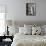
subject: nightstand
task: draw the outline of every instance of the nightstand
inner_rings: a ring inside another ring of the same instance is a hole
[[[5,46],[11,46],[11,45],[13,41],[13,37],[11,36],[4,36],[4,39],[3,37],[2,41],[4,45]]]
[[[13,36],[3,36],[3,39],[10,38],[12,41],[13,43]]]
[[[13,41],[13,37],[11,36],[0,36],[0,46],[11,46],[11,45]],[[9,39],[8,38],[12,40],[10,42],[10,40],[6,40],[6,38]]]

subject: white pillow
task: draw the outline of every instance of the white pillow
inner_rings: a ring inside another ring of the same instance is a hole
[[[43,25],[42,28],[44,29],[44,33],[46,33],[46,25]]]
[[[24,24],[25,30],[27,30],[27,32],[31,32],[27,34],[32,34],[32,25],[28,25]]]
[[[19,33],[21,34],[25,34],[29,35],[33,32],[31,32],[31,28],[19,27]]]
[[[34,27],[32,27],[32,35],[37,34],[35,35],[39,35],[41,32],[41,28],[38,26]]]
[[[19,28],[14,26],[9,26],[9,35],[14,35],[19,32]]]
[[[32,33],[32,29],[30,28],[26,28],[25,26],[25,30],[24,34],[31,35]]]
[[[24,30],[25,32],[24,27],[19,27],[19,32],[20,34],[24,34]]]
[[[45,30],[45,28],[43,24],[41,27],[41,34],[43,37]]]

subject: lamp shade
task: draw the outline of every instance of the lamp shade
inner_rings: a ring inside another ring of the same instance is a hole
[[[8,26],[12,26],[12,20],[6,20],[6,25]]]

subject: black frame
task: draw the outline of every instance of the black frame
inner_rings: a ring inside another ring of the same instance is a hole
[[[28,16],[32,16],[36,15],[36,7],[34,3],[26,3],[26,15]],[[31,8],[32,8],[33,14],[31,12]],[[34,7],[32,7],[32,6],[33,6]]]

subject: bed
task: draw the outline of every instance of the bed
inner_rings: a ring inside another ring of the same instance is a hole
[[[21,27],[19,33],[18,33],[14,35],[13,41],[12,43],[11,46],[46,46],[46,35],[43,36],[42,35],[38,35],[41,32],[40,30],[41,30],[40,27],[37,27],[37,28],[33,29],[33,35],[30,35],[31,25],[28,26],[26,25],[26,26],[23,26],[27,28],[24,28],[24,29],[26,29],[26,31],[25,30],[23,30],[23,27]],[[35,31],[37,29],[39,30],[38,32],[37,35],[34,35]],[[22,25],[25,24],[25,23],[22,24],[22,23],[20,24],[19,25],[21,26]],[[19,23],[18,21],[17,23]],[[29,22],[27,24],[29,24]],[[23,33],[25,33],[23,34]],[[33,27],[34,28],[34,27]],[[32,31],[31,31],[32,32]],[[39,31],[40,31],[40,32]],[[28,34],[27,34],[28,33]],[[25,34],[26,34],[26,35]]]
[[[46,36],[34,35],[22,35],[24,34],[20,35],[22,34],[17,34],[14,36],[13,43],[12,42],[11,46],[46,46]]]

